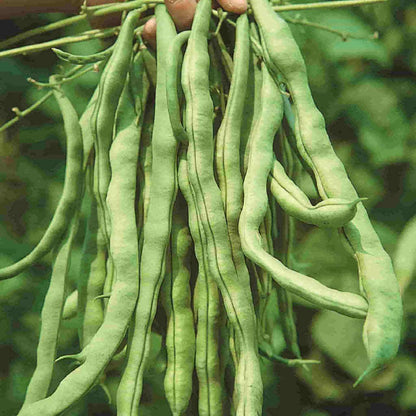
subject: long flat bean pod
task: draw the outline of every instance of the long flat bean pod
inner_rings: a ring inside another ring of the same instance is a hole
[[[113,52],[109,60],[101,77],[98,89],[98,96],[90,120],[96,155],[96,166],[94,172],[96,176],[96,188],[95,192],[101,215],[100,222],[102,226],[107,245],[109,244],[111,225],[109,221],[108,209],[105,203],[111,176],[111,172],[109,158],[109,151],[112,139],[116,111],[119,99],[123,89],[129,69],[131,61],[133,49],[134,30],[141,14],[143,10],[139,9],[130,12],[127,16],[123,24],[119,35],[116,41]]]
[[[61,321],[64,302],[64,294],[70,263],[70,257],[73,241],[78,227],[78,215],[76,214],[71,228],[63,239],[57,250],[52,272],[51,280],[42,310],[41,317],[41,329],[37,352],[37,361],[36,368],[27,388],[24,404],[21,411],[30,404],[46,397],[49,389],[55,364],[58,337]]]
[[[63,191],[52,219],[48,227],[43,236],[35,248],[27,255],[17,262],[11,265],[0,269],[0,280],[8,279],[16,276],[31,266],[42,258],[52,250],[58,243],[68,228],[82,193],[82,179],[83,175],[82,168],[82,138],[81,131],[77,114],[68,99],[64,97],[62,92],[56,91],[53,93],[57,99],[62,111],[67,142],[67,149],[65,179]]]
[[[136,172],[138,155],[139,137],[134,120],[130,115],[124,120],[123,127],[114,139],[110,152],[110,160],[112,172],[112,176],[108,192],[107,202],[114,229],[111,235],[110,246],[116,278],[103,323],[92,339],[79,355],[82,364],[63,379],[58,386],[54,393],[45,399],[33,403],[21,412],[21,416],[47,416],[58,415],[82,397],[95,383],[99,382],[100,376],[116,351],[124,336],[136,303],[138,291],[138,247],[135,212]],[[131,108],[130,113],[134,114],[134,106],[131,97],[123,93],[122,100],[126,106]],[[124,89],[127,94],[129,88]]]
[[[243,203],[243,182],[240,171],[240,154],[235,150],[240,148],[240,141],[242,125],[242,118],[244,109],[245,87],[247,83],[250,56],[249,29],[248,17],[244,14],[237,19],[236,34],[236,43],[234,55],[234,67],[227,104],[223,120],[217,134],[216,143],[216,165],[220,188],[223,201],[228,230],[228,234],[231,245],[233,259],[239,278],[245,280],[249,291],[249,276],[241,246],[238,231],[238,222]]]
[[[251,295],[244,290],[245,286],[238,279],[235,267],[233,262],[221,194],[214,177],[213,166],[213,131],[212,122],[213,106],[209,91],[209,58],[207,41],[212,3],[208,0],[201,0],[198,4],[184,60],[182,72],[182,84],[186,101],[186,128],[189,138],[188,159],[188,171],[192,192],[196,201],[197,209],[205,233],[207,237],[209,256],[209,268],[221,292],[229,318],[235,330],[241,353],[237,371],[234,395],[237,415],[261,414],[262,400],[262,384],[257,351],[256,324]]]
[[[164,63],[169,44],[176,34],[175,26],[164,5],[157,5],[155,10],[157,22],[157,40],[158,48],[157,53],[158,63],[154,125],[152,141],[152,173],[148,214],[144,226],[144,238],[140,269],[140,290],[137,304],[130,348],[125,369],[120,382],[117,397],[117,406],[120,415],[137,415],[138,411],[142,389],[143,375],[149,354],[151,325],[155,316],[158,296],[165,271],[165,261],[171,228],[173,206],[177,191],[177,143],[170,125],[166,99],[166,76]]]
[[[286,22],[273,12],[269,3],[265,0],[252,0],[251,2],[255,18],[260,24],[265,59],[274,76],[281,74],[288,87],[294,103],[296,119],[295,131],[299,150],[305,153],[317,180],[318,188],[322,198],[332,197],[353,200],[358,198],[357,193],[349,179],[342,163],[335,154],[326,131],[323,117],[315,105],[308,85],[305,65],[302,56]],[[403,313],[399,289],[390,258],[384,250],[377,235],[372,226],[364,206],[361,202],[357,207],[357,213],[353,219],[343,227],[344,233],[353,251],[358,265],[361,291],[368,301],[368,311],[363,331],[363,339],[370,362],[367,369],[357,382],[373,370],[377,369],[396,354],[400,343],[401,322]]]
[[[218,289],[208,267],[208,257],[205,233],[197,213],[196,202],[191,192],[187,169],[186,151],[181,149],[178,171],[179,186],[187,202],[189,214],[189,227],[194,243],[195,255],[198,262],[198,274],[194,290],[194,307],[197,326],[195,365],[197,373],[199,386],[198,406],[200,416],[223,414],[222,391],[222,383],[220,369],[219,344],[219,321],[220,317]]]
[[[102,51],[89,55],[78,55],[69,53],[61,50],[57,48],[52,48],[52,51],[61,59],[67,62],[77,65],[84,65],[99,62],[104,60],[110,57],[114,49],[114,45],[111,46]]]
[[[246,256],[251,259],[269,272],[278,284],[321,307],[327,308],[354,317],[364,318],[367,311],[367,303],[363,297],[349,292],[342,292],[328,288],[314,279],[289,269],[262,249],[258,229],[267,209],[267,179],[273,162],[272,149],[273,139],[279,124],[276,120],[282,119],[282,105],[275,107],[281,95],[267,69],[263,68],[262,110],[256,126],[252,133],[249,161],[250,168],[247,172],[244,182],[244,203],[239,224],[239,231],[243,250]],[[270,108],[275,112],[272,116]]]
[[[48,392],[51,380],[55,362],[58,336],[64,304],[64,298],[68,273],[70,265],[70,257],[73,241],[78,228],[79,210],[82,197],[81,194],[76,201],[75,212],[70,229],[66,232],[66,236],[62,239],[57,248],[55,260],[53,266],[51,279],[42,310],[41,317],[41,330],[37,352],[37,365],[28,387],[22,410],[31,403],[45,398]],[[73,146],[77,149],[77,157],[82,161],[82,146],[81,129],[79,125],[77,113],[68,98],[64,95],[62,91],[55,89],[54,94],[61,112],[63,116],[65,128],[68,136],[68,142],[74,142]],[[79,188],[83,188],[82,177],[77,175]]]
[[[190,274],[190,257],[192,242],[187,224],[186,203],[179,194],[174,206],[172,222],[170,271],[167,275],[163,285],[164,303],[168,321],[166,337],[167,365],[164,383],[166,395],[173,415],[183,415],[188,406],[192,391],[192,375],[194,366],[195,348],[195,337],[191,304],[191,293],[189,284]]]

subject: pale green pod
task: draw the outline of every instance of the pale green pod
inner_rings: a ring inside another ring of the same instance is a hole
[[[190,231],[194,242],[195,255],[198,262],[198,274],[194,290],[194,306],[196,325],[196,347],[195,364],[198,380],[198,408],[200,416],[221,416],[223,412],[222,390],[223,390],[220,368],[219,341],[220,306],[218,289],[208,267],[206,238],[197,210],[190,186],[187,171],[186,151],[181,148],[178,171],[179,185],[188,205]]]
[[[169,45],[176,34],[174,24],[164,5],[158,4],[155,9],[157,24],[158,63],[154,125],[152,140],[152,168],[150,188],[150,197],[147,215],[143,230],[143,247],[141,255],[140,274],[140,292],[136,307],[134,322],[131,329],[131,340],[126,363],[117,392],[117,407],[120,416],[132,416],[138,414],[143,384],[143,375],[148,362],[151,326],[155,316],[158,297],[160,289],[165,273],[166,252],[169,242],[172,220],[172,212],[177,192],[177,142],[172,131],[167,108],[166,89],[166,76],[164,62]]]
[[[111,165],[112,175],[108,191],[107,203],[111,220],[114,227],[110,241],[110,246],[116,278],[103,323],[86,347],[75,358],[79,359],[81,365],[65,377],[51,395],[44,399],[31,404],[21,412],[21,416],[55,416],[61,413],[72,405],[90,390],[99,381],[102,374],[123,339],[136,304],[138,292],[138,245],[135,212],[136,174],[140,136],[137,131],[137,127],[134,121],[134,105],[128,93],[128,88],[125,87],[121,102],[127,113],[125,118],[116,135],[112,144],[109,156]]]
[[[235,331],[239,357],[235,380],[234,401],[237,415],[260,414],[262,405],[262,384],[257,347],[257,333],[254,308],[250,294],[245,289],[245,284],[239,281],[233,261],[221,194],[214,177],[213,164],[213,155],[214,151],[212,118],[213,106],[209,90],[209,65],[208,40],[211,10],[211,1],[201,0],[198,4],[182,68],[182,85],[186,102],[186,111],[185,124],[189,139],[187,158],[190,187],[207,241],[208,259],[209,270],[221,292],[228,316]]]
[[[350,181],[343,165],[333,150],[326,132],[323,116],[315,106],[308,83],[305,64],[300,51],[292,35],[287,23],[274,12],[270,4],[265,0],[252,0],[253,13],[260,26],[265,61],[277,82],[280,76],[287,86],[295,107],[295,131],[298,150],[314,173],[321,198],[341,198],[353,201],[359,197]],[[390,258],[384,250],[377,235],[372,226],[363,204],[358,203],[356,216],[344,226],[343,231],[346,238],[353,251],[358,267],[362,293],[368,301],[368,310],[363,332],[363,339],[370,362],[369,367],[356,383],[362,380],[365,375],[378,368],[396,355],[400,342],[401,324],[403,312],[399,289]]]
[[[54,53],[62,60],[76,65],[85,65],[100,62],[109,58],[113,52],[115,44],[111,46],[104,50],[94,54],[88,55],[78,55],[69,53],[61,50],[57,48],[51,48]]]
[[[173,211],[170,251],[167,256],[166,275],[162,288],[162,298],[168,321],[166,336],[167,364],[164,383],[166,397],[173,415],[183,415],[188,406],[192,391],[192,378],[194,366],[195,350],[195,344],[194,319],[191,307],[191,291],[189,283],[190,277],[190,257],[192,246],[192,241],[187,224],[186,205],[182,197],[178,195]]]
[[[315,225],[322,228],[339,228],[343,226],[353,219],[357,211],[357,205],[363,199],[359,198],[352,201],[348,201],[341,198],[329,198],[322,201],[315,205],[312,205],[306,196],[287,176],[284,169],[278,161],[274,160],[273,167],[270,178],[270,189],[272,194],[281,208],[290,215],[306,223]]]
[[[50,284],[45,299],[41,314],[41,329],[37,351],[37,361],[36,368],[27,388],[24,404],[19,414],[24,414],[25,409],[29,409],[31,404],[45,398],[47,396],[52,377],[55,362],[59,329],[61,324],[65,292],[70,264],[70,258],[73,242],[78,229],[79,217],[79,211],[82,200],[82,194],[75,200],[74,213],[70,227],[56,249]],[[73,153],[71,157],[78,160],[77,169],[72,171],[73,176],[71,179],[77,183],[77,187],[83,190],[83,181],[81,165],[82,157],[82,137],[77,114],[71,103],[61,90],[55,89],[54,94],[63,117],[69,152]]]

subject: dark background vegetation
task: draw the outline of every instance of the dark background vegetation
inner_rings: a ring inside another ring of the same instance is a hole
[[[384,245],[393,259],[397,258],[397,244],[404,228],[416,212],[416,6],[412,0],[395,0],[388,3],[351,9],[309,11],[285,14],[294,18],[302,17],[356,35],[367,36],[377,30],[381,36],[378,41],[350,39],[344,43],[339,36],[309,27],[292,26],[305,57],[315,100],[325,116],[330,137],[360,195],[368,198],[365,204]],[[410,283],[404,294],[405,316],[402,345],[396,361],[354,390],[351,385],[367,364],[361,337],[362,322],[326,311],[317,311],[297,301],[295,307],[300,345],[305,358],[319,359],[322,364],[311,367],[310,373],[264,361],[264,415],[277,414],[311,416],[416,415],[416,308],[416,284]],[[65,144],[60,113],[52,99],[0,137],[0,266],[6,265],[22,257],[36,244],[48,224],[63,187]],[[48,284],[51,257],[47,256],[32,269],[13,279],[0,283],[0,415],[15,415],[23,400],[26,387],[34,369],[42,303]],[[355,263],[344,251],[336,233],[302,226],[298,228],[295,256],[299,269],[334,287],[342,289],[359,290]],[[44,82],[60,63],[51,51],[0,60],[0,125],[12,117],[11,107],[26,108],[44,93],[26,82],[28,76]],[[163,394],[163,362],[150,370],[146,377],[143,415],[163,415],[169,413]],[[67,415],[115,415],[102,389],[96,387],[81,404],[68,411]],[[64,88],[81,115],[98,79],[98,74],[90,73]],[[33,16],[0,23],[3,38],[63,17],[53,14]],[[76,320],[65,321],[60,342],[59,355],[76,351]],[[98,40],[63,48],[67,51],[86,54],[94,52],[104,47]],[[80,25],[29,40],[37,42],[85,30],[88,25]],[[411,278],[412,264],[416,263],[416,246],[407,245],[410,267],[399,278]],[[58,365],[58,377],[69,370],[71,363],[63,361]],[[115,392],[118,374],[107,378],[109,390]],[[73,264],[77,264],[80,254],[80,240],[74,249]],[[315,193],[307,179],[300,182],[312,197]],[[71,271],[71,289],[76,278],[76,266]],[[154,336],[154,354],[161,340]],[[276,335],[275,345],[283,340]]]

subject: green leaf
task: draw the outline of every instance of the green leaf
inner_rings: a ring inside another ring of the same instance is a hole
[[[340,102],[349,117],[355,125],[359,133],[359,140],[364,149],[369,153],[372,164],[378,167],[397,162],[407,160],[405,149],[406,142],[410,132],[409,125],[405,116],[399,105],[398,98],[396,92],[380,80],[365,79],[345,91],[340,98]]]
[[[344,42],[341,37],[332,33],[317,29],[309,28],[310,35],[318,44],[323,45],[322,51],[330,61],[336,62],[353,59],[363,59],[376,62],[383,66],[391,66],[391,61],[389,55],[384,45],[379,41],[363,39],[354,39],[350,38]],[[375,31],[359,17],[350,11],[344,10],[325,10],[325,13],[318,11],[310,11],[306,16],[308,20],[335,29],[344,33],[349,33],[357,36],[370,38]]]

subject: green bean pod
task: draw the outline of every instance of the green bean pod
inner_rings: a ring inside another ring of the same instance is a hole
[[[282,106],[280,92],[274,82],[265,66],[263,70],[262,109],[255,128],[252,133],[249,159],[250,173],[248,168],[244,183],[244,203],[239,224],[239,231],[243,250],[246,256],[269,272],[277,283],[286,289],[314,303],[318,306],[326,308],[354,317],[365,318],[367,310],[367,303],[363,297],[349,292],[341,292],[327,287],[314,279],[289,269],[276,259],[263,250],[258,230],[267,209],[267,180],[273,161],[272,145],[274,137],[282,117]],[[275,105],[280,98],[280,106]]]
[[[62,60],[76,65],[85,65],[100,62],[110,57],[114,50],[115,45],[111,45],[111,46],[102,51],[94,54],[88,55],[78,55],[69,53],[61,50],[57,48],[51,48],[54,53]]]
[[[60,327],[64,302],[64,294],[70,263],[70,256],[74,238],[76,233],[79,219],[76,213],[71,228],[57,249],[51,277],[51,281],[47,292],[41,314],[41,329],[37,352],[37,361],[36,368],[27,388],[25,399],[21,412],[29,405],[46,397],[49,389],[55,364],[58,335]]]
[[[120,97],[125,84],[131,61],[133,49],[134,30],[141,14],[143,10],[139,9],[129,12],[123,24],[119,35],[116,41],[113,52],[102,74],[98,88],[98,96],[90,120],[96,155],[96,166],[94,172],[96,176],[96,186],[95,193],[101,216],[100,221],[107,244],[109,246],[111,226],[109,219],[108,209],[105,203],[111,176],[111,171],[109,159],[109,150],[111,145],[115,120],[115,115]]]
[[[355,217],[357,210],[357,205],[362,199],[358,198],[352,201],[348,201],[340,198],[329,198],[324,200],[313,206],[308,199],[286,174],[282,165],[275,159],[273,165],[270,177],[270,189],[272,194],[281,208],[290,215],[306,223],[315,225],[322,228],[341,228]]]
[[[247,15],[243,14],[237,19],[236,28],[236,43],[234,55],[234,68],[224,117],[217,134],[215,156],[216,169],[224,207],[228,230],[228,237],[231,244],[232,256],[239,278],[246,282],[247,290],[250,290],[249,283],[249,275],[241,247],[240,238],[238,234],[238,222],[243,203],[243,182],[240,171],[240,154],[235,150],[240,148],[240,141],[243,115],[250,57],[249,24]]]
[[[140,269],[140,292],[135,314],[134,327],[132,331],[131,343],[126,365],[119,386],[117,396],[117,406],[119,414],[123,416],[138,414],[143,381],[143,375],[149,354],[151,326],[156,312],[157,301],[161,284],[165,273],[166,250],[168,246],[172,220],[172,212],[177,190],[177,142],[173,134],[169,119],[166,97],[166,68],[164,64],[167,50],[170,43],[176,34],[175,26],[164,5],[157,5],[155,9],[157,24],[158,63],[154,125],[152,141],[152,172],[149,205],[147,219],[144,224],[144,238]]]
[[[240,351],[239,364],[237,370],[234,395],[237,415],[261,414],[262,400],[262,383],[257,352],[256,320],[251,295],[246,292],[244,283],[239,281],[232,257],[221,193],[215,181],[213,169],[213,155],[214,151],[212,118],[213,106],[209,90],[209,58],[207,41],[211,14],[211,1],[201,0],[197,7],[182,69],[182,87],[184,91],[186,103],[186,128],[189,139],[189,145],[187,158],[190,187],[207,240],[209,268],[221,292],[229,318],[236,332],[236,339]]]
[[[47,229],[36,247],[27,255],[17,262],[11,265],[0,269],[0,280],[8,279],[16,276],[27,269],[46,255],[55,247],[59,244],[60,240],[68,228],[76,209],[77,204],[83,191],[82,153],[82,137],[78,117],[76,112],[69,101],[64,97],[62,92],[55,91],[54,94],[58,102],[64,117],[64,126],[67,139],[67,146],[66,167],[64,185],[63,191],[52,219]]]
[[[238,234],[238,222],[243,204],[243,180],[241,175],[240,154],[236,149],[240,149],[243,124],[243,117],[245,106],[246,88],[251,57],[250,50],[249,24],[247,15],[243,14],[236,21],[236,40],[233,59],[230,66],[228,62],[230,58],[224,50],[225,46],[221,37],[217,36],[216,41],[221,49],[221,57],[227,74],[227,68],[233,68],[227,103],[222,121],[217,133],[215,144],[215,156],[216,172],[223,202],[232,257],[239,280],[245,284],[247,292],[250,293],[250,277],[241,247],[240,238]],[[229,340],[235,351],[233,355],[236,368],[238,365],[238,342],[234,339]],[[230,331],[231,338],[236,335],[235,331]]]
[[[58,415],[77,401],[100,380],[101,375],[123,339],[137,300],[138,290],[138,248],[135,209],[136,174],[139,144],[139,136],[134,119],[134,105],[132,99],[128,94],[129,89],[125,87],[120,104],[126,107],[126,116],[123,123],[114,139],[110,152],[110,159],[112,175],[107,198],[110,217],[114,228],[111,235],[110,246],[116,278],[103,323],[86,347],[78,354],[81,365],[62,380],[53,394],[46,398],[31,404],[24,409],[19,416],[53,416]]]
[[[222,382],[220,368],[219,345],[219,330],[220,308],[218,289],[209,270],[208,264],[206,238],[202,225],[200,221],[193,196],[190,187],[187,169],[186,151],[181,148],[178,172],[178,176],[180,189],[185,198],[188,205],[190,231],[193,239],[196,258],[198,262],[198,274],[194,290],[194,303],[195,317],[197,325],[195,365],[197,373],[199,388],[198,402],[199,416],[223,415],[222,390]]]
[[[185,201],[178,195],[173,211],[170,259],[169,271],[162,286],[164,305],[168,321],[166,337],[167,365],[164,383],[166,396],[173,415],[182,415],[186,411],[192,392],[192,378],[195,354],[195,337],[191,304],[191,295],[189,283],[190,275],[190,257],[192,242],[187,223]]]
[[[81,194],[75,202],[75,211],[72,219],[72,225],[60,242],[56,250],[56,254],[50,283],[45,299],[41,314],[41,330],[37,352],[37,365],[26,392],[25,400],[21,412],[30,404],[46,397],[51,381],[56,357],[57,343],[64,305],[64,298],[70,264],[70,256],[74,238],[78,230],[79,212],[82,196]],[[82,161],[82,138],[77,113],[69,100],[61,90],[55,89],[53,93],[62,114],[68,142],[68,147],[72,146],[78,158]],[[83,187],[82,177],[79,173],[81,170],[78,162],[78,174],[74,172],[75,178],[78,182],[77,186],[82,189]]]
[[[252,0],[252,6],[255,18],[263,29],[261,33],[266,62],[275,77],[280,73],[288,87],[294,104],[296,120],[295,129],[299,151],[306,155],[306,161],[314,172],[321,198],[329,197],[356,200],[358,196],[348,177],[343,165],[334,152],[326,132],[323,116],[315,106],[308,84],[306,69],[302,56],[286,22],[273,12],[270,4],[265,0]],[[403,312],[399,289],[390,258],[384,250],[377,235],[372,226],[364,206],[361,202],[357,207],[357,214],[343,229],[346,238],[353,251],[358,265],[361,291],[368,301],[368,311],[363,331],[363,339],[370,362],[368,367],[355,384],[356,385],[368,374],[381,366],[396,355],[400,342],[401,323]]]

